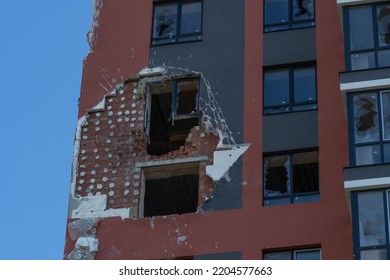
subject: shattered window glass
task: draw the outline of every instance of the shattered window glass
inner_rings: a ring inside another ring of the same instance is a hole
[[[266,157],[264,162],[265,170],[265,195],[266,197],[282,195],[283,194],[290,194],[290,185],[289,180],[290,174],[290,161],[289,156],[274,156],[272,157]]]
[[[383,198],[383,191],[373,191],[371,192],[362,192],[358,194],[358,202],[359,227],[360,245],[361,247],[368,246],[372,246],[385,244],[386,240],[385,225],[385,216]]]
[[[313,19],[314,17],[314,1],[312,0],[297,0],[293,1],[293,16],[294,20],[300,20],[309,19]]]
[[[319,183],[318,160],[318,151],[312,151],[314,152],[295,153],[295,154],[270,156],[264,157],[264,205],[267,206],[294,203],[314,202],[319,200]]]
[[[367,165],[385,163],[390,163],[390,91],[384,91],[355,94],[350,94],[348,98],[349,102],[349,113],[350,129],[354,131],[351,137],[354,145],[351,149],[352,157],[352,165]]]
[[[154,27],[153,29],[154,31],[153,36],[154,38],[175,36],[176,34],[177,7],[177,4],[173,3],[168,3],[166,4],[161,4],[155,7]]]
[[[382,102],[383,122],[383,127],[384,139],[386,140],[390,140],[390,92],[385,92],[387,93],[382,93]]]
[[[264,31],[267,32],[290,29],[307,27],[314,26],[315,14],[314,0],[265,0],[264,5]]]
[[[377,7],[377,20],[378,38],[379,46],[390,46],[390,5],[382,5]]]
[[[370,142],[379,140],[379,134],[378,113],[377,98],[376,94],[361,94],[355,95],[353,100],[354,104],[354,125],[355,139],[355,143],[359,143]]]
[[[390,232],[389,224],[390,220],[390,209],[389,205],[390,201],[390,190],[388,189],[378,189],[366,191],[354,192],[351,193],[352,209],[356,209],[352,213],[353,230],[356,234],[356,238],[354,238],[354,253],[358,259],[367,260],[384,260],[389,259],[390,255],[386,254],[389,252],[390,246],[389,236]]]
[[[170,43],[199,40],[201,39],[202,19],[202,0],[193,0],[191,1],[173,1],[168,3],[155,2],[154,5],[153,32],[152,30],[152,45],[166,44]]]

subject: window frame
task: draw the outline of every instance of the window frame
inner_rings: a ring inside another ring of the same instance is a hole
[[[207,156],[200,156],[198,157],[194,157],[190,159],[184,159],[166,160],[154,162],[155,161],[141,162],[136,162],[135,166],[141,169],[142,179],[141,178],[140,201],[140,205],[138,214],[138,218],[153,217],[158,216],[177,215],[181,215],[191,213],[196,213],[199,202],[200,180],[200,171],[199,169],[202,161],[208,160]],[[177,177],[184,175],[197,175],[198,177],[197,185],[196,204],[196,208],[194,212],[173,213],[161,215],[160,214],[150,215],[145,216],[145,198],[147,189],[146,181],[151,180]]]
[[[202,41],[203,23],[203,0],[170,0],[166,1],[160,0],[161,1],[155,0],[153,3],[153,10],[151,32],[151,46],[167,45],[168,44],[181,43],[198,41]],[[155,18],[156,12],[156,8],[160,5],[168,4],[172,4],[176,4],[176,34],[171,36],[157,37],[154,36]],[[200,16],[200,31],[198,32],[187,33],[181,34],[180,30],[182,22],[182,17],[181,13],[183,4],[190,2],[196,2],[200,3],[201,7]]]
[[[377,7],[384,5],[390,5],[390,1],[383,2],[369,3],[359,4],[361,5],[345,6],[343,8],[344,30],[345,38],[344,42],[345,48],[345,65],[347,71],[359,71],[371,69],[383,68],[390,67],[390,63],[388,66],[379,66],[378,52],[385,50],[390,50],[390,44],[387,46],[379,46],[378,20],[376,16],[377,14]],[[351,50],[351,46],[350,41],[351,37],[351,33],[349,17],[349,13],[351,8],[357,8],[360,7],[371,7],[371,16],[373,27],[373,47],[357,50]],[[362,68],[352,69],[352,61],[351,56],[354,54],[367,54],[370,53],[374,53],[374,67]]]
[[[390,258],[390,198],[389,200],[390,192],[390,186],[386,188],[374,189],[370,189],[355,191],[351,191],[351,200],[352,218],[353,240],[353,245],[354,255],[355,259],[361,259],[361,251],[372,250],[385,249],[387,256],[388,261]],[[360,246],[360,233],[359,212],[358,195],[361,193],[366,193],[369,192],[382,192],[384,211],[384,216],[386,241],[385,244],[379,245]]]
[[[320,193],[319,170],[319,152],[318,148],[314,149],[296,150],[292,151],[279,153],[265,153],[263,156],[263,206],[266,207],[295,204],[307,203],[316,202],[320,201]],[[293,156],[297,154],[306,153],[310,153],[313,152],[317,152],[318,176],[318,191],[306,192],[298,193],[294,193],[294,177],[293,172],[294,165],[293,160]],[[266,186],[266,178],[265,161],[267,157],[273,157],[276,156],[288,156],[290,164],[289,165],[289,182],[290,192],[289,194],[285,194],[267,197],[265,194]],[[299,201],[299,198],[307,198],[311,196],[308,201]],[[288,198],[289,202],[285,202]],[[276,201],[273,204],[272,201]]]
[[[383,118],[383,99],[382,97],[384,93],[390,93],[390,89],[380,89],[376,90],[371,90],[347,93],[347,103],[348,129],[350,153],[350,166],[358,166],[373,165],[390,163],[385,161],[385,157],[384,148],[385,145],[390,145],[390,138],[385,140],[384,136],[385,130]],[[353,97],[360,94],[375,94],[377,102],[378,123],[379,135],[379,140],[375,141],[366,142],[360,143],[356,143],[355,137],[354,120],[354,110]],[[366,164],[362,164],[358,165],[356,161],[356,148],[359,147],[370,146],[374,145],[379,145],[381,154],[379,163]]]
[[[299,249],[287,250],[269,251],[268,250],[264,252],[263,253],[263,260],[265,260],[265,255],[269,253],[290,253],[290,259],[288,260],[297,260],[296,255],[297,257],[297,253],[304,252],[314,251],[318,251],[319,253],[320,259],[318,260],[322,260],[322,251],[320,247],[313,247],[315,248]]]
[[[316,27],[316,5],[315,0],[313,0],[313,8],[314,14],[312,19],[294,20],[293,13],[294,15],[294,8],[293,1],[295,0],[288,0],[288,21],[284,23],[278,23],[268,24],[265,22],[267,9],[266,11],[266,1],[263,1],[263,9],[264,13],[263,18],[264,18],[263,23],[263,27],[264,33],[283,31],[297,29]],[[304,25],[300,26],[298,25],[303,23],[307,23],[307,25]],[[287,26],[284,29],[283,26]],[[297,26],[293,25],[297,24]],[[272,29],[275,28],[276,26],[276,29]],[[281,28],[278,27],[283,27]]]
[[[317,75],[317,70],[316,63],[312,62],[310,63],[301,64],[297,65],[288,65],[263,69],[263,115],[269,115],[289,113],[299,112],[306,111],[318,110],[318,98]],[[288,74],[289,102],[285,104],[273,105],[266,105],[266,78],[266,74],[273,71],[278,71],[287,70]],[[294,86],[296,80],[294,76],[295,71],[302,69],[314,69],[315,98],[313,101],[295,101],[296,97]],[[313,104],[313,108],[301,109],[299,110],[293,108],[303,106],[309,106]],[[273,109],[277,112],[268,111]],[[282,111],[282,108],[285,108],[285,111]]]

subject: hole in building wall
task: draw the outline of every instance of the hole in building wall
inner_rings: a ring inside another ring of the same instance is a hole
[[[147,150],[149,154],[159,156],[178,149],[183,145],[191,129],[199,124],[198,95],[199,79],[187,79],[185,80],[177,80],[149,83],[148,88],[149,92],[148,97],[148,114],[146,127],[148,138]]]
[[[166,165],[144,168],[145,182],[144,209],[144,217],[148,217],[162,215],[179,214],[196,212],[198,203],[199,175],[199,162],[194,162],[190,163],[186,163]]]

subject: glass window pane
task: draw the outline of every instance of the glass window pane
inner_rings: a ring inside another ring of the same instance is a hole
[[[314,0],[294,0],[293,3],[293,20],[303,20],[314,19]]]
[[[176,3],[169,3],[165,4],[161,4],[155,7],[154,11],[153,34],[153,38],[165,37],[170,36],[175,36],[176,34],[177,7]]]
[[[365,165],[376,164],[381,163],[381,155],[380,146],[378,145],[370,145],[366,146],[362,146],[356,147],[355,152],[355,157],[356,165]]]
[[[381,96],[382,98],[382,106],[383,124],[383,136],[385,140],[390,140],[390,92],[383,92]]]
[[[316,250],[308,250],[296,251],[295,254],[295,259],[298,260],[320,260],[321,258],[321,251],[318,249],[314,249]]]
[[[374,47],[373,31],[372,12],[371,6],[360,6],[349,8],[349,20],[350,44],[350,48],[352,51],[355,50],[369,49]]]
[[[197,113],[197,97],[198,87],[198,83],[195,79],[195,81],[183,81],[178,83],[177,86],[177,104],[176,113],[177,115],[186,114],[193,114]]]
[[[374,52],[365,52],[363,53],[356,53],[351,55],[351,69],[354,70],[369,69],[374,68],[376,67],[375,60],[375,56]]]
[[[263,259],[266,260],[291,260],[291,252],[289,251],[285,251],[281,252],[276,252],[268,253],[264,253],[264,255]]]
[[[381,50],[383,51],[378,51],[378,67],[383,67],[390,66],[390,50]]]
[[[305,153],[298,153],[293,155],[293,193],[297,193],[314,192],[319,190],[319,184],[318,161],[318,152],[309,152]]]
[[[360,246],[372,246],[381,245],[386,243],[386,237],[385,216],[383,198],[383,191],[371,191],[369,192],[362,192],[358,194],[358,204],[359,226]]]
[[[195,1],[197,2],[184,2],[182,5],[181,15],[180,30],[180,34],[194,33],[201,32],[201,15],[202,5],[200,1]]]
[[[357,94],[353,96],[353,104],[354,126],[354,131],[355,143],[361,143],[377,141],[379,140],[379,129],[378,118],[377,99],[377,95],[374,93],[368,93],[366,94]]]
[[[377,18],[378,38],[378,42],[380,47],[385,46],[390,46],[390,5],[382,5],[377,7]]]
[[[384,163],[390,163],[390,144],[385,144],[383,147],[384,153],[383,151],[384,155]]]
[[[316,86],[315,73],[315,69],[314,67],[311,67],[307,68],[302,68],[294,69],[294,101],[296,102],[311,101],[315,101],[316,99]]]
[[[280,70],[270,70],[264,72],[264,105],[267,106],[279,105],[283,105],[289,104],[289,73],[288,69],[284,69]]]
[[[363,260],[386,260],[387,258],[387,254],[385,249],[375,249],[373,250],[364,250],[360,252],[360,259]]]
[[[288,155],[282,155],[284,156],[279,156],[265,157],[264,162],[264,169],[265,185],[264,196],[267,197],[276,196],[290,193],[290,161]]]
[[[289,7],[288,0],[265,0],[265,24],[274,24],[285,23],[289,21],[288,8]]]

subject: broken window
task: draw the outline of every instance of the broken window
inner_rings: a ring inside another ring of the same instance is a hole
[[[178,42],[200,40],[201,38],[202,24],[202,1],[198,0],[179,0],[181,1],[167,2],[154,2],[154,9],[153,26],[152,37],[152,45],[164,44]]]
[[[264,72],[264,114],[271,114],[298,111],[317,109],[316,75],[316,70],[315,66],[308,66],[302,67],[290,66],[292,67],[266,70]]]
[[[363,165],[385,163],[390,162],[390,91],[382,91],[380,92],[375,92],[354,94],[350,94],[348,98],[349,106],[349,115],[351,132],[350,137],[352,140],[353,146],[351,150],[352,165]]]
[[[290,250],[288,251],[266,252],[263,255],[263,259],[266,260],[320,260],[321,258],[321,249],[317,248],[314,249]]]
[[[149,154],[159,156],[174,150],[178,150],[185,142],[186,137],[191,129],[199,124],[198,94],[199,84],[199,78],[189,79],[172,80],[148,83],[148,95],[146,133],[148,137],[148,143],[147,150]]]
[[[314,0],[264,0],[264,31],[267,32],[299,28],[314,26],[315,24]]]
[[[319,183],[318,160],[318,151],[312,151],[310,152],[296,153],[292,154],[268,156],[264,157],[264,205],[267,206],[294,203],[310,202],[319,200]]]
[[[354,234],[354,254],[357,259],[374,260],[385,260],[390,258],[389,227],[389,216],[390,210],[389,203],[390,193],[389,189],[382,189],[378,190],[373,190],[356,192],[352,192],[351,197],[352,205],[352,209],[356,209],[352,213],[353,228]]]
[[[148,217],[161,215],[180,214],[196,212],[198,204],[199,170],[199,162],[189,162],[187,163],[181,163],[155,166],[143,168],[144,178],[144,189],[143,212],[143,217]]]
[[[350,7],[346,7],[344,12],[346,41],[345,47],[346,49],[346,63],[348,70],[356,70],[390,66],[390,4],[384,4],[383,2],[375,4],[354,6]]]

